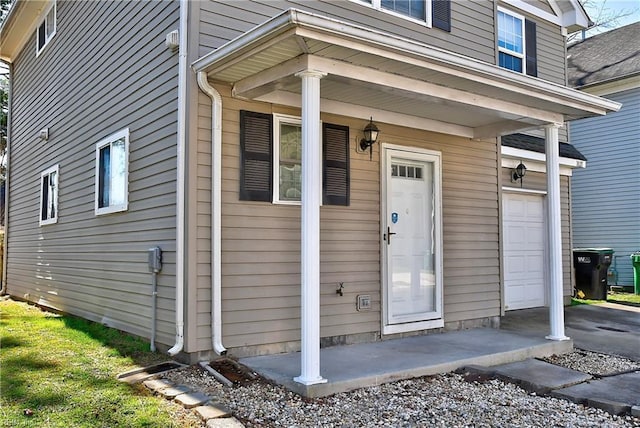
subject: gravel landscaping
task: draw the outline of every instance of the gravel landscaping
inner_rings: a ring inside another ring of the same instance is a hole
[[[601,410],[584,406],[553,398],[537,396],[518,387],[495,379],[466,380],[463,375],[451,373],[395,382],[316,399],[306,399],[261,379],[249,382],[242,386],[225,387],[197,365],[167,373],[164,377],[176,383],[186,384],[214,397],[247,427],[471,427],[640,427],[640,419],[629,416],[613,416]],[[568,354],[546,358],[548,362],[599,376],[639,369],[640,364],[621,358],[577,350]]]

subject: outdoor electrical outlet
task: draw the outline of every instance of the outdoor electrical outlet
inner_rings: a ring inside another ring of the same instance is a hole
[[[371,299],[370,295],[358,295],[357,298],[357,305],[356,309],[359,311],[371,310]]]

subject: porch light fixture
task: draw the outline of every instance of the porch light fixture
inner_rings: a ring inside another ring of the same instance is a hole
[[[374,124],[371,117],[369,123],[365,127],[363,131],[365,137],[361,140],[359,145],[361,150],[364,152],[368,147],[370,152],[370,161],[372,158],[372,147],[376,142],[378,137],[379,131],[378,127]]]
[[[512,177],[511,177],[513,182],[517,182],[519,180],[522,188],[523,180],[524,175],[525,177],[526,171],[526,166],[520,160],[520,162],[512,171]]]

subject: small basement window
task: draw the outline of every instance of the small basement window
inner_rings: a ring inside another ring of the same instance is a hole
[[[56,1],[51,6],[44,17],[37,30],[36,45],[36,56],[40,54],[40,53],[53,37],[56,32]]]
[[[128,163],[129,141],[129,129],[125,129],[102,140],[96,146],[96,184],[95,213],[98,215],[122,211],[126,211],[128,207]]]
[[[57,165],[50,168],[41,173],[40,184],[41,184],[40,197],[40,212],[39,225],[41,226],[49,224],[57,223],[58,215],[58,186],[59,166]]]

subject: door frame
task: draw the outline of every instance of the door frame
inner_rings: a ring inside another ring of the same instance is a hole
[[[409,147],[383,143],[381,147],[381,172],[380,230],[381,294],[381,330],[383,335],[387,335],[436,328],[444,327],[443,286],[443,237],[442,214],[442,152],[413,147]],[[412,161],[433,162],[434,199],[435,217],[434,222],[435,258],[434,262],[436,282],[436,305],[440,314],[440,318],[428,320],[411,322],[400,324],[388,324],[389,312],[388,292],[389,284],[389,260],[386,236],[389,219],[387,213],[390,196],[388,192],[390,173],[390,164],[391,158]]]
[[[501,218],[500,222],[501,234],[501,263],[502,267],[501,294],[501,304],[502,308],[501,313],[503,317],[506,312],[513,310],[520,310],[516,309],[507,308],[506,293],[506,265],[505,242],[506,235],[505,228],[505,219],[506,215],[505,206],[505,195],[539,196],[542,200],[543,218],[543,261],[544,265],[543,278],[544,302],[542,307],[549,307],[548,266],[549,262],[548,247],[548,235],[546,232],[548,225],[548,221],[546,216],[547,208],[547,190],[522,189],[509,187],[503,187],[501,199]]]

